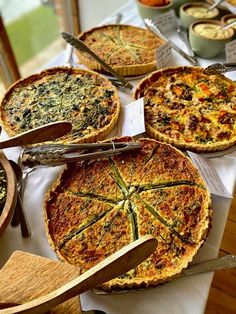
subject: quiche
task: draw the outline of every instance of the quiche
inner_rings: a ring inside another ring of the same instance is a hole
[[[226,0],[227,3],[231,5],[236,6],[236,0]],[[223,5],[225,4],[224,2]]]
[[[134,269],[121,276],[103,284],[102,288],[109,291],[117,289],[150,287],[169,280],[187,266],[202,245],[208,233],[210,227],[211,207],[210,195],[204,182],[188,157],[178,150],[170,145],[150,139],[140,139],[141,149],[137,151],[128,152],[109,158],[74,164],[69,164],[47,193],[44,208],[46,230],[50,244],[60,258],[68,263],[76,265],[82,274],[89,269],[124,246],[144,235],[150,234],[156,237],[158,241],[157,249],[149,258]]]
[[[155,51],[159,46],[163,44],[163,41],[152,34],[148,30],[130,25],[106,25],[104,26],[97,27],[82,33],[77,37],[82,41],[95,53],[115,70],[119,74],[123,76],[130,76],[146,74],[156,69]],[[101,65],[94,61],[92,57],[77,50],[76,52],[81,63],[85,64],[89,68],[103,73],[105,70]]]
[[[177,67],[175,68],[169,68],[155,72],[142,80],[134,93],[135,100],[144,96],[144,108],[146,132],[151,137],[171,144],[182,149],[186,149],[198,152],[203,152],[223,150],[236,144],[236,84],[222,75],[213,75],[205,74],[203,68],[189,67]]]
[[[117,90],[108,79],[94,72],[83,70],[77,68],[57,67],[51,68],[18,81],[10,87],[2,101],[0,109],[1,118],[4,128],[10,136],[13,136],[48,123],[63,120],[72,122],[72,131],[58,140],[63,143],[91,142],[103,139],[111,132],[118,119],[120,108],[120,102]]]

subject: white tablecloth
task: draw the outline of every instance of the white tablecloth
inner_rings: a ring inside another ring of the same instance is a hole
[[[213,274],[206,274],[177,280],[152,289],[116,295],[95,295],[91,292],[84,293],[81,297],[82,305],[83,309],[99,309],[103,310],[108,314],[170,314],[197,314],[204,313],[204,311]],[[20,229],[8,226],[4,234],[0,239],[0,250],[1,254],[0,262],[2,266],[14,250],[22,250],[50,258],[56,260],[57,258],[48,243],[45,232],[42,210],[44,195],[47,190],[62,169],[61,167],[38,169],[31,173],[28,179],[24,199],[24,208],[28,217],[32,232],[31,237],[26,239],[21,237]],[[231,201],[227,198],[212,196],[214,212],[212,229],[208,238],[204,246],[200,250],[194,260],[196,262],[216,257],[219,249]],[[212,160],[219,175],[229,192],[233,193],[236,176],[236,153]],[[132,0],[119,10],[123,15],[123,23],[131,24],[139,26],[143,26],[142,22],[138,15],[134,1]],[[63,65],[65,61],[65,55],[62,53],[54,59],[47,66]],[[9,158],[16,160],[20,151],[17,147],[12,149],[6,149],[5,152]],[[173,63],[176,65],[190,65],[181,57],[177,53],[173,52]],[[224,60],[224,54],[213,60],[207,60],[199,59],[200,65],[204,66],[214,62]],[[121,101],[124,106],[131,101],[131,95],[120,92]],[[116,12],[103,22],[106,23],[113,21]],[[178,40],[173,32],[170,36],[180,45],[184,47]],[[236,72],[229,74],[232,79],[236,80]],[[134,81],[135,86],[139,81]],[[3,133],[2,138],[7,138]]]

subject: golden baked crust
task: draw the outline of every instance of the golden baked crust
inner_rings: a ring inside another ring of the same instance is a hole
[[[68,165],[66,169],[48,192],[46,197],[44,209],[46,228],[50,244],[60,258],[79,267],[82,273],[127,244],[146,234],[153,234],[158,240],[158,245],[156,251],[147,260],[131,271],[102,285],[103,289],[107,290],[153,286],[170,279],[186,267],[203,243],[210,228],[211,206],[210,195],[202,179],[188,157],[170,145],[148,139],[140,139],[141,149],[135,152],[122,154],[107,160],[99,160],[88,163]]]
[[[45,70],[38,74],[32,75],[24,79],[20,80],[10,87],[1,103],[1,119],[5,129],[9,135],[13,136],[44,124],[61,120],[67,120],[71,122],[73,126],[72,131],[58,140],[64,143],[91,142],[104,139],[111,131],[117,122],[120,109],[120,103],[118,93],[116,89],[109,80],[95,72],[72,68],[62,67],[57,67]]]
[[[78,36],[84,43],[102,59],[121,75],[126,76],[131,76],[145,74],[156,69],[155,53],[155,49],[161,45],[164,42],[151,34],[148,30],[130,25],[107,25],[103,26],[97,27],[83,33]],[[91,69],[100,72],[106,72],[106,70],[91,57],[77,50],[76,52],[80,61]]]
[[[226,0],[227,2],[234,6],[236,6],[236,0]]]
[[[177,67],[175,68],[169,68],[155,72],[141,81],[134,94],[135,100],[144,96],[145,114],[145,121],[146,131],[149,136],[154,138],[171,144],[179,148],[201,152],[222,150],[228,148],[236,143],[236,84],[223,76],[219,75],[208,75],[203,73],[203,69],[194,67]]]

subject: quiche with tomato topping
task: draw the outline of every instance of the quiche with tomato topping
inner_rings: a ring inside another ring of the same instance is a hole
[[[110,132],[117,122],[120,109],[120,103],[118,93],[116,89],[108,79],[94,72],[83,70],[76,68],[57,67],[45,70],[38,74],[32,75],[24,79],[20,80],[10,87],[2,101],[0,112],[4,128],[10,136],[13,136],[48,123],[63,120],[72,122],[72,131],[63,137],[59,139],[59,142],[66,143],[89,142],[104,139]]]
[[[84,42],[88,47],[115,70],[119,74],[125,76],[131,76],[145,74],[156,69],[155,49],[164,43],[163,41],[152,34],[148,30],[130,25],[106,25],[104,26],[97,27],[80,34],[78,38]],[[85,64],[89,68],[103,73],[105,70],[99,63],[95,62],[92,57],[77,50],[76,52],[81,63]]]
[[[179,148],[200,152],[215,151],[222,150],[234,145],[236,142],[236,84],[222,75],[210,75],[204,73],[204,69],[192,67],[177,67],[175,68],[170,68],[155,72],[141,81],[134,94],[135,100],[144,96],[145,121],[146,131],[149,136],[154,138],[171,144]]]
[[[145,261],[136,268],[121,276],[102,285],[103,289],[108,290],[154,286],[171,279],[187,266],[202,245],[209,231],[211,214],[211,204],[210,195],[204,182],[188,157],[172,146],[150,139],[140,139],[141,149],[137,151],[128,152],[109,158],[74,164],[69,164],[48,192],[45,201],[45,222],[49,241],[52,247],[61,259],[78,267],[82,273],[89,269],[124,246],[147,234],[151,234],[157,238],[158,244],[156,251]],[[117,140],[130,140],[128,137]]]

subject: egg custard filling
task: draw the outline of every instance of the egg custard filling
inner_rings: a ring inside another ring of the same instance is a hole
[[[95,53],[121,75],[126,76],[131,76],[144,74],[152,71],[156,69],[156,60],[155,53],[156,49],[163,44],[163,41],[145,29],[129,25],[125,25],[108,25],[97,27],[80,34],[78,37]],[[79,57],[79,61],[84,64],[90,69],[100,72],[105,72],[104,68],[99,64],[90,56],[79,51],[75,51]]]
[[[162,143],[149,139],[140,139],[141,149],[136,151],[120,154],[109,159],[97,160],[90,162],[73,164],[69,165],[48,191],[45,202],[45,223],[49,241],[52,247],[61,259],[76,266],[82,273],[94,266],[124,246],[149,233],[158,239],[157,249],[149,258],[134,269],[102,285],[102,289],[109,290],[128,288],[140,288],[152,286],[170,280],[187,266],[203,243],[210,229],[211,209],[210,195],[204,182],[188,157],[170,145]],[[123,142],[129,138],[118,139]]]
[[[235,144],[236,142],[236,84],[232,81],[221,75],[210,75],[204,73],[204,69],[191,67],[176,67],[155,72],[141,81],[134,94],[135,100],[144,96],[145,124],[147,134],[151,137],[172,144],[177,147],[191,150],[199,152],[223,150]]]
[[[2,101],[0,109],[1,117],[5,130],[11,135],[15,135],[48,123],[62,120],[72,122],[72,131],[58,140],[64,143],[72,142],[91,142],[97,140],[104,139],[108,133],[112,130],[116,123],[119,115],[120,107],[120,103],[118,93],[116,89],[108,79],[94,72],[73,68],[60,67],[49,69],[16,82],[8,91]]]

